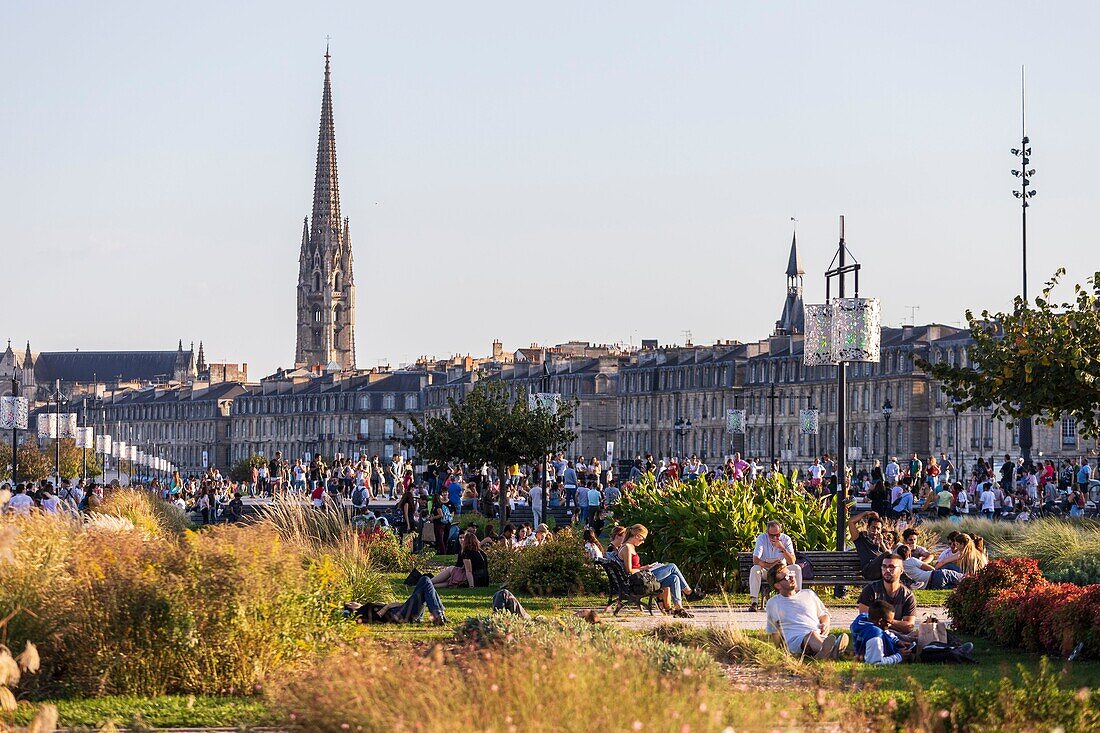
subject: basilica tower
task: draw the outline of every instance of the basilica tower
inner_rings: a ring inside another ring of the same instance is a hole
[[[324,81],[318,142],[312,216],[304,221],[302,236],[297,294],[297,342],[294,366],[302,368],[325,367],[333,363],[341,369],[353,369],[355,365],[354,323],[355,313],[355,294],[349,221],[341,218],[330,75],[330,56],[326,48]]]

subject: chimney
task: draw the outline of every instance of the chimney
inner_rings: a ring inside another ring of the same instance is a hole
[[[498,359],[502,356],[503,352],[503,348],[501,340],[494,340],[492,344],[492,355],[493,359]]]

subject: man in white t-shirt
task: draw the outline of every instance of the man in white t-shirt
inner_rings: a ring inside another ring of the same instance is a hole
[[[897,547],[897,553],[902,559],[905,574],[914,581],[912,588],[930,590],[953,589],[964,576],[961,572],[945,569],[937,569],[934,565],[912,556],[909,546],[904,545]]]
[[[982,483],[982,489],[979,497],[980,509],[981,513],[984,517],[992,519],[995,513],[997,501],[996,495],[991,489],[989,482]]]
[[[892,457],[884,469],[884,477],[888,485],[892,486],[896,484],[898,476],[900,472],[900,467],[898,463],[896,457]]]
[[[15,514],[28,514],[35,506],[34,499],[26,493],[26,486],[20,483],[16,488],[15,493],[9,500],[6,507],[9,512]]]
[[[781,641],[790,653],[797,655],[812,653],[819,659],[837,658],[848,645],[848,635],[833,636],[829,633],[830,616],[819,597],[811,590],[795,591],[794,576],[786,566],[777,565],[768,572],[768,581],[777,592],[766,604],[766,630],[777,643]]]
[[[794,575],[795,591],[802,587],[801,569],[796,563],[795,549],[791,538],[783,532],[779,522],[773,521],[768,523],[766,531],[757,537],[753,553],[753,564],[750,570],[748,583],[750,592],[750,611],[758,611],[758,600],[763,579],[771,568],[784,563]]]

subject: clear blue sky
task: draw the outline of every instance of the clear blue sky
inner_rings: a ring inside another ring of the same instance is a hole
[[[886,323],[899,324],[916,304],[918,321],[960,322],[965,308],[1005,308],[1019,287],[1019,209],[1010,192],[1019,127],[1019,66],[1026,63],[1036,198],[1030,213],[1032,291],[1060,264],[1078,281],[1098,267],[1090,210],[1100,194],[1095,3],[679,3],[412,3],[8,2],[0,6],[0,249],[6,274],[0,336],[44,350],[173,348],[178,338],[205,342],[209,358],[248,362],[254,378],[293,361],[296,268],[302,219],[310,210],[325,38],[330,34],[343,213],[351,218],[358,292],[357,358],[361,366],[409,361],[421,354],[485,353],[494,337],[512,347],[569,340],[677,342],[690,329],[696,343],[765,337],[781,311],[792,216],[798,216],[808,300],[819,300],[841,213],[846,214],[849,247],[863,263],[863,293],[882,297]]]

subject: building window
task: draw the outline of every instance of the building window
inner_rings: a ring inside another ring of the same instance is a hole
[[[1077,442],[1076,423],[1074,418],[1063,418],[1061,422],[1062,446],[1076,446]]]
[[[407,411],[413,411],[417,409],[418,398],[417,395],[406,395],[404,402],[404,409]]]
[[[395,396],[392,394],[385,394],[383,397],[382,408],[385,410],[391,410],[395,408]]]
[[[394,419],[390,418],[386,418],[384,428],[384,436],[386,439],[390,439],[394,437]]]

